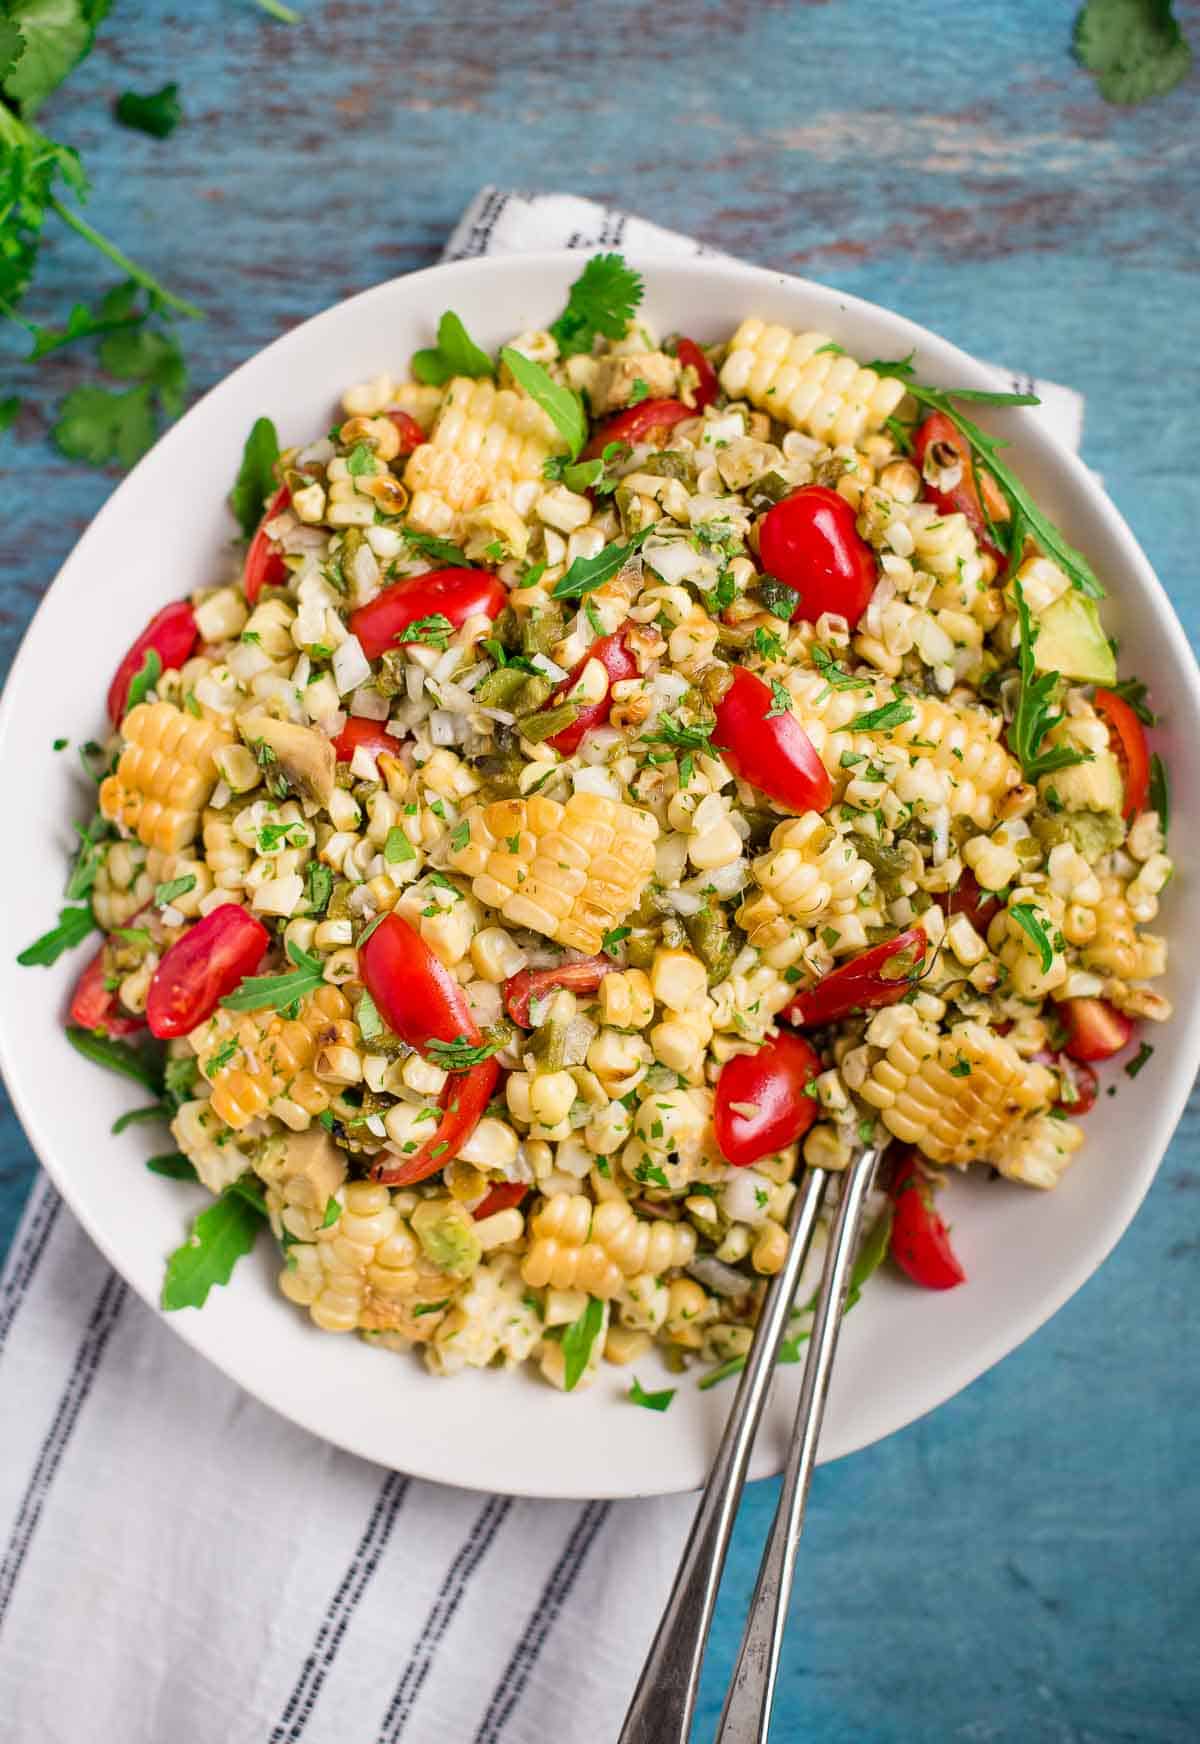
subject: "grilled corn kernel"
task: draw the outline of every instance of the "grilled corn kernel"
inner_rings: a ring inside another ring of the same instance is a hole
[[[752,317],[744,321],[731,339],[720,375],[721,384],[729,398],[745,398],[777,420],[833,444],[859,444],[869,432],[880,430],[905,394],[903,382],[889,377],[880,377],[834,347],[828,336],[814,332],[794,333]]]
[[[149,847],[174,854],[193,840],[199,827],[201,812],[218,780],[215,753],[231,742],[229,735],[206,720],[197,719],[167,702],[138,704],[122,721],[123,748],[116,771],[100,784],[99,799],[102,816],[136,835]]]
[[[414,451],[405,466],[404,481],[411,497],[409,518],[413,524],[433,533],[449,531],[459,514],[475,509],[488,500],[507,502],[521,481],[541,481],[544,460],[562,444],[548,415],[525,395],[484,380],[455,378],[448,386],[429,440]]]
[[[535,1287],[550,1285],[557,1289],[579,1289],[608,1300],[621,1293],[625,1279],[647,1272],[657,1275],[690,1262],[695,1252],[696,1235],[690,1224],[641,1220],[625,1199],[611,1199],[594,1206],[586,1195],[552,1194],[531,1222],[532,1243],[520,1269],[525,1282]]]
[[[335,1047],[355,1048],[359,1033],[345,995],[333,986],[322,986],[304,1001],[297,1017],[290,1020],[271,1010],[238,1014],[221,1009],[187,1037],[198,1059],[203,1076],[213,1085],[212,1102],[215,1113],[236,1131],[270,1111],[292,1130],[303,1131],[329,1106],[333,1093],[318,1077],[319,1054]]]

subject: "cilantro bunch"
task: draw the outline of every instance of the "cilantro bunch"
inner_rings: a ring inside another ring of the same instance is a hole
[[[1081,64],[1096,74],[1100,94],[1113,104],[1132,105],[1167,93],[1186,77],[1192,65],[1192,53],[1173,14],[1171,0],[1088,0],[1077,16],[1074,35],[1074,51]]]

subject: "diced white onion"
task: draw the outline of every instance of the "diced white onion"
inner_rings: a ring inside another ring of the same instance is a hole
[[[595,766],[584,766],[573,773],[573,785],[576,792],[592,793],[620,801],[623,797],[622,790],[606,767]]]
[[[685,539],[671,539],[658,542],[648,541],[642,553],[645,562],[664,581],[672,584],[682,582],[694,573],[701,563],[700,556]]]
[[[230,650],[227,661],[230,672],[243,684],[248,683],[255,675],[270,668],[273,663],[258,644],[238,641]]]
[[[379,775],[375,757],[365,746],[360,745],[355,748],[350,764],[351,773],[358,779],[373,782],[379,779]]]
[[[372,685],[364,685],[356,689],[350,700],[349,712],[354,716],[382,722],[387,719],[390,711],[390,699],[384,696]]]
[[[371,675],[370,665],[356,636],[349,634],[334,653],[332,665],[334,679],[340,694],[344,694],[367,682]]]
[[[409,700],[415,702],[420,699],[423,693],[425,681],[425,675],[418,665],[410,665],[406,668],[405,675],[406,688]]]
[[[555,682],[559,682],[567,677],[567,670],[556,663],[543,653],[533,655],[530,663],[543,675]]]
[[[432,743],[438,746],[451,746],[461,739],[462,725],[459,717],[444,709],[435,709],[430,716],[429,731]]]

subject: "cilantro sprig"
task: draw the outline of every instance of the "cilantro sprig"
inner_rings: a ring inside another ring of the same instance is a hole
[[[1088,0],[1077,16],[1074,33],[1074,52],[1082,65],[1097,75],[1099,92],[1109,102],[1124,105],[1136,104],[1171,91],[1190,71],[1193,56],[1173,14],[1170,0]]]
[[[119,96],[114,108],[116,119],[124,126],[159,139],[167,138],[178,125],[183,115],[178,96],[178,84],[170,81],[155,92],[143,94],[127,91]]]
[[[425,1052],[432,1063],[451,1073],[461,1073],[481,1064],[503,1048],[507,1044],[508,1037],[494,1037],[480,1044],[473,1044],[466,1036],[460,1036],[451,1041],[432,1039],[426,1044]]]
[[[591,351],[597,336],[619,341],[642,299],[644,288],[640,275],[629,267],[620,253],[604,253],[591,258],[570,288],[566,308],[549,329],[563,357]]]

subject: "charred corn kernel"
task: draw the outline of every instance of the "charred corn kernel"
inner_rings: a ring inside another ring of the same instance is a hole
[[[993,841],[989,836],[979,835],[967,840],[962,851],[962,858],[971,869],[981,887],[986,890],[999,890],[1018,879],[1022,864],[1013,846],[1006,842]]]
[[[828,443],[858,445],[869,432],[880,430],[905,394],[903,383],[891,377],[881,377],[833,347],[829,336],[815,332],[794,333],[752,317],[744,321],[731,339],[720,375],[721,384],[729,398],[745,398],[777,420]]]
[[[1128,980],[1136,971],[1138,959],[1138,943],[1134,917],[1129,906],[1122,881],[1116,875],[1106,875],[1101,880],[1101,898],[1095,909],[1095,929],[1093,939],[1083,947],[1081,954],[1085,967]]]
[[[743,903],[738,922],[746,928],[751,945],[762,948],[776,942],[781,916],[810,927],[828,915],[854,912],[860,892],[872,881],[872,866],[859,856],[849,837],[839,835],[814,811],[778,824],[771,833],[771,850],[754,861],[754,875],[760,891]]]
[[[165,853],[176,853],[194,839],[200,824],[200,814],[219,778],[214,753],[231,742],[229,735],[206,720],[197,719],[167,702],[141,703],[125,717],[121,728],[124,744],[116,771],[100,784],[99,805],[103,817],[138,835],[142,842]]]
[[[215,766],[221,779],[225,781],[232,793],[239,795],[250,791],[262,783],[263,772],[253,754],[246,746],[239,744],[227,744],[217,750],[214,757]]]
[[[703,1074],[704,1055],[713,1033],[711,1002],[704,1000],[702,1008],[683,1012],[672,1012],[650,1030],[649,1039],[656,1058],[663,1065],[694,1082],[699,1082]]]
[[[935,1162],[962,1166],[977,1160],[991,1161],[993,1151],[1010,1140],[1028,1116],[1044,1112],[1055,1098],[1054,1076],[1044,1067],[1024,1061],[1008,1041],[976,1022],[968,1022],[943,1036],[918,1020],[905,1023],[878,1061],[858,1094],[877,1110],[887,1130],[904,1142],[914,1144]]]
[[[502,927],[488,927],[474,934],[470,946],[470,954],[473,967],[481,978],[493,984],[499,984],[520,971],[528,961],[526,954]]]
[[[1044,610],[1069,591],[1070,581],[1064,571],[1049,558],[1039,555],[1026,558],[1020,565],[1011,581],[1006,578],[1006,593],[1010,593],[1015,600],[1014,582],[1020,584],[1025,602],[1035,620]]]
[[[781,1269],[788,1250],[788,1238],[785,1230],[779,1223],[769,1220],[761,1227],[751,1252],[751,1262],[755,1271],[763,1275],[773,1275]]]
[[[236,1014],[222,1009],[188,1036],[203,1075],[212,1085],[212,1109],[235,1131],[270,1111],[294,1131],[304,1131],[331,1103],[331,1091],[317,1076],[316,1063],[321,1053],[335,1047],[355,1048],[359,1031],[351,1019],[347,997],[333,986],[323,986],[305,1000],[296,1019],[288,1019],[273,1011]]]
[[[847,1168],[852,1158],[851,1146],[840,1129],[827,1122],[822,1122],[813,1126],[805,1138],[803,1148],[805,1162],[810,1167],[839,1171]]]
[[[412,453],[405,468],[404,481],[411,496],[410,519],[414,525],[435,533],[449,530],[457,515],[475,509],[487,500],[509,501],[516,486],[524,481],[541,482],[544,460],[563,446],[552,421],[530,398],[511,389],[498,387],[492,381],[455,378],[447,388],[429,439]]]
[[[1173,869],[1170,859],[1162,852],[1150,855],[1126,889],[1125,896],[1132,916],[1140,924],[1154,919],[1158,911],[1158,897],[1171,878]]]
[[[655,953],[650,978],[651,987],[655,1000],[672,1012],[685,1012],[697,1004],[705,1002],[707,991],[707,970],[700,958],[685,950],[659,948]]]
[[[612,1101],[595,1114],[584,1129],[584,1141],[595,1156],[606,1157],[620,1150],[631,1130],[632,1116],[620,1101]]]
[[[643,1029],[651,1022],[654,1009],[654,998],[649,977],[642,970],[631,969],[607,974],[601,981],[598,996],[602,1022],[623,1029]]]
[[[1033,1187],[1048,1191],[1056,1185],[1085,1139],[1082,1129],[1071,1122],[1040,1114],[1024,1124],[1006,1141],[997,1147],[990,1159],[1003,1175]]]
[[[699,1348],[703,1339],[703,1328],[718,1312],[716,1304],[694,1280],[686,1278],[672,1280],[668,1287],[668,1301],[663,1330],[672,1342],[692,1348]]]
[[[694,1257],[696,1236],[690,1224],[640,1219],[625,1199],[610,1199],[596,1205],[584,1194],[557,1193],[548,1198],[531,1223],[532,1242],[520,1269],[525,1282],[535,1287],[550,1285],[557,1289],[579,1289],[608,1300],[621,1294],[625,1279],[647,1272],[657,1275],[687,1264]]]
[[[637,901],[653,870],[658,824],[648,812],[595,794],[576,791],[564,805],[543,797],[501,801],[468,811],[469,840],[462,848],[450,848],[450,865],[472,877],[475,898],[500,912],[513,926],[528,928],[590,955],[598,951],[605,933],[621,922]]]
[[[709,1114],[708,1093],[700,1090],[675,1088],[650,1094],[639,1103],[634,1119],[634,1129],[637,1136],[637,1155],[639,1159],[644,1149],[660,1156],[677,1153],[683,1158],[693,1155],[699,1147],[705,1133]]]

